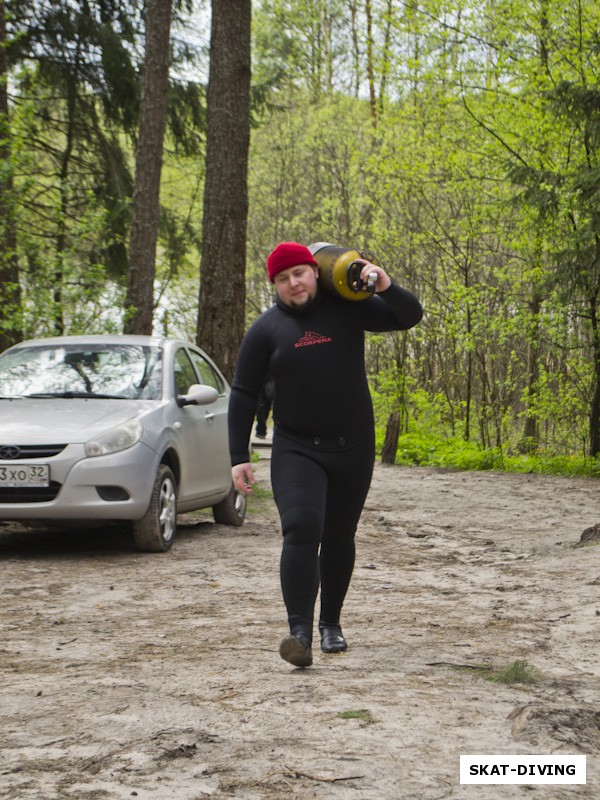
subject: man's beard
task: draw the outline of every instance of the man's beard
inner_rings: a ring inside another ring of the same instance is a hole
[[[307,306],[312,303],[316,296],[316,291],[312,294],[308,291],[305,299],[300,301],[295,300],[292,298],[289,302],[289,306],[295,308],[303,308]]]

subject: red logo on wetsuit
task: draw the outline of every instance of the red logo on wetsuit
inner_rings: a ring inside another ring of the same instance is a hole
[[[332,342],[331,337],[322,335],[311,331],[306,331],[304,335],[294,344],[295,348],[303,347]]]

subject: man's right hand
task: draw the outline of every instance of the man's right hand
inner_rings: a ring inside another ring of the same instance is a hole
[[[252,486],[255,482],[252,467],[250,463],[242,463],[232,467],[232,478],[235,489],[245,494],[252,494]]]

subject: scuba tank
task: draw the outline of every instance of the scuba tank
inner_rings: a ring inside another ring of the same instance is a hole
[[[360,279],[360,273],[363,265],[359,259],[365,259],[379,266],[379,263],[370,253],[323,242],[307,245],[318,265],[319,281],[322,288],[329,293],[350,301],[361,301],[369,298],[374,292],[376,278],[365,282]]]

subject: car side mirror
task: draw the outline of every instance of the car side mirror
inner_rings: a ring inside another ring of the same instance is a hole
[[[187,394],[177,396],[177,406],[182,407],[189,405],[207,405],[214,402],[218,399],[219,395],[218,391],[214,388],[203,384],[193,384],[189,389]]]

